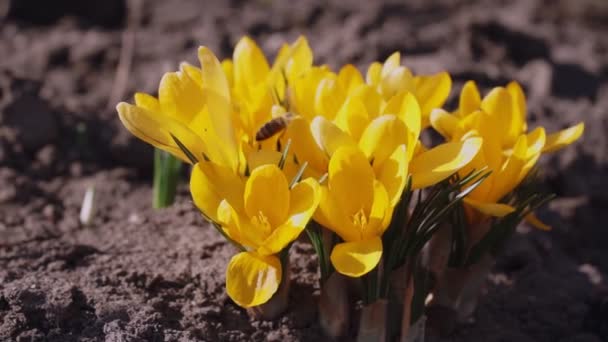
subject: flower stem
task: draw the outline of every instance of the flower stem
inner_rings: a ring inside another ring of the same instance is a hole
[[[350,315],[351,311],[349,293],[349,283],[346,277],[336,272],[330,275],[326,281],[322,283],[321,294],[319,301],[319,322],[322,328],[327,335],[333,338],[343,337],[347,334],[350,324]]]
[[[154,159],[154,164],[153,207],[158,209],[166,207],[170,205],[174,202],[179,175],[181,170],[182,162],[178,159],[167,152],[155,148]]]

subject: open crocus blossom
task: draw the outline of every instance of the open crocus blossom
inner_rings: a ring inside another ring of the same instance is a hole
[[[226,273],[227,294],[241,307],[250,307],[260,305],[268,301],[279,288],[283,271],[278,254],[300,235],[318,206],[320,195],[318,183],[313,179],[309,178],[297,183],[291,188],[286,177],[279,167],[273,164],[265,164],[253,169],[247,178],[230,173],[222,166],[204,161],[194,165],[190,186],[193,199],[197,207],[211,220],[218,223],[225,234],[244,249],[231,258]]]
[[[469,162],[478,151],[482,140],[478,137],[467,136],[460,140],[443,144],[426,151],[419,141],[421,126],[421,110],[417,100],[412,93],[404,92],[395,95],[387,103],[381,99],[369,102],[378,93],[367,85],[363,85],[367,95],[363,98],[357,93],[346,99],[340,108],[334,120],[330,121],[323,115],[315,116],[309,124],[306,119],[300,118],[294,121],[287,130],[286,136],[294,141],[294,151],[298,159],[309,161],[309,166],[319,174],[327,172],[328,161],[340,146],[358,146],[365,155],[379,180],[396,183],[394,187],[387,187],[392,205],[396,205],[400,197],[408,175],[412,174],[412,189],[419,189],[433,185],[447,178]]]
[[[393,208],[390,203],[389,195],[384,185],[375,177],[374,172],[366,157],[358,148],[345,146],[338,149],[332,157],[329,164],[328,185],[321,187],[321,202],[315,218],[322,225],[338,234],[344,241],[334,247],[330,257],[333,265],[338,272],[353,277],[359,277],[367,273],[377,266],[381,258],[383,249],[381,237],[390,222]]]
[[[419,101],[422,111],[423,127],[428,126],[428,116],[431,111],[436,108],[441,108],[449,95],[452,83],[451,78],[447,72],[441,72],[430,75],[413,75],[408,67],[401,65],[401,57],[399,52],[395,52],[383,63],[375,62],[370,65],[367,71],[366,82],[371,85],[375,86],[386,100],[398,93],[405,91],[413,93]]]
[[[512,82],[505,87],[495,87],[482,100],[474,82],[470,81],[465,84],[460,96],[459,108],[453,115],[441,110],[435,110],[431,115],[431,125],[448,140],[460,139],[464,135],[474,132],[483,137],[483,145],[480,152],[467,168],[461,171],[462,175],[470,170],[485,167],[491,172],[484,182],[464,199],[466,205],[476,211],[467,210],[470,223],[478,223],[489,217],[503,217],[515,210],[510,204],[500,202],[504,197],[515,189],[524,179],[535,165],[542,153],[551,152],[567,146],[580,138],[584,129],[584,122],[555,133],[547,135],[543,127],[538,127],[527,133],[525,96],[519,84]],[[527,217],[528,221],[539,228],[549,229],[532,215]]]
[[[520,85],[516,82],[511,82],[505,87],[495,87],[482,99],[476,84],[472,81],[468,81],[461,91],[458,109],[451,115],[440,109],[434,110],[430,118],[432,126],[447,139],[460,136],[471,130],[476,130],[480,131],[478,114],[481,110],[490,116],[488,129],[494,130],[487,133],[494,136],[494,140],[505,150],[512,149],[520,136],[528,133],[526,98]],[[540,152],[550,152],[558,150],[578,140],[584,131],[584,122],[551,134],[547,134]]]
[[[201,68],[182,62],[179,71],[166,73],[160,81],[158,98],[142,93],[135,93],[135,105],[122,102],[117,107],[120,119],[126,128],[134,135],[157,148],[167,151],[186,162],[193,163],[192,157],[196,160],[206,159],[230,168],[232,172],[245,173],[248,153],[259,149],[254,138],[257,130],[272,117],[273,98],[273,94],[285,93],[282,73],[286,72],[293,79],[312,66],[312,53],[305,39],[301,37],[293,44],[283,46],[272,69],[257,45],[246,36],[238,42],[232,59],[220,63],[214,54],[206,47],[199,47],[198,54]],[[183,144],[194,156],[186,155],[178,144]]]

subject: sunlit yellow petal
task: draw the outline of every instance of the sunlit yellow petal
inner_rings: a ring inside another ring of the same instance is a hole
[[[358,98],[350,97],[343,103],[334,120],[336,126],[349,135],[356,141],[358,140],[369,122],[369,118],[366,107],[364,105]]]
[[[344,91],[349,95],[354,89],[360,85],[364,84],[363,78],[361,74],[357,68],[351,64],[348,64],[341,68],[338,74],[338,82]]]
[[[424,116],[428,118],[429,113],[434,109],[439,108],[444,104],[450,92],[452,83],[450,75],[446,72],[441,72],[433,75],[416,76],[415,81],[416,87],[415,94],[420,103],[421,110]]]
[[[415,157],[410,164],[410,169],[412,176],[412,187],[415,189],[423,188],[437,183],[445,179],[467,164],[473,159],[480,149],[482,142],[482,138],[471,138],[464,141],[445,143],[434,148]]]
[[[283,223],[287,218],[289,207],[289,202],[290,196],[287,179],[277,165],[272,164],[268,164],[259,167],[251,171],[251,174],[246,183],[244,196],[245,204],[245,209],[249,218],[265,219],[259,215],[264,216],[268,221],[271,227],[276,227]]]
[[[259,305],[264,303],[271,299],[274,294],[277,290],[280,284],[282,276],[282,270],[280,260],[274,256],[261,256],[248,252],[241,252],[231,258],[226,271],[226,290],[231,299],[240,306],[246,308]]]
[[[513,133],[513,128],[520,120],[514,116],[511,98],[507,90],[502,87],[494,87],[483,99],[481,103],[481,109],[490,115],[500,129],[495,133],[502,138],[500,138],[503,147],[510,146],[511,147],[518,135]]]
[[[384,162],[377,178],[383,184],[387,191],[391,205],[394,207],[399,201],[407,182],[408,172],[408,163],[405,145],[399,145],[393,152],[389,158]]]
[[[323,116],[330,120],[334,119],[345,98],[346,94],[339,84],[335,76],[333,77],[326,77],[318,84],[314,100],[315,114]]]
[[[258,253],[265,255],[275,254],[281,251],[290,243],[296,239],[305,228],[319,204],[321,194],[319,185],[316,180],[309,178],[300,182],[291,190],[289,207],[288,220],[275,229],[258,250]]]
[[[199,114],[205,105],[205,95],[193,79],[189,77],[187,73],[179,71],[166,73],[161,79],[159,87],[159,101],[161,110],[164,114],[185,125],[189,124],[195,115]]]
[[[242,195],[244,190],[244,183],[238,176],[229,171],[226,167],[208,162],[203,161],[196,164],[192,169],[190,181],[190,191],[195,205],[208,217],[217,222],[220,222],[217,218],[217,209],[221,201],[225,199],[236,209],[242,209],[243,205]]]
[[[365,106],[368,114],[370,118],[375,118],[380,114],[381,104],[383,100],[381,96],[375,88],[375,87],[365,84],[354,89],[351,96],[358,98]]]
[[[395,115],[382,115],[371,122],[364,131],[359,142],[359,147],[369,160],[373,161],[374,169],[378,171],[382,166],[385,160],[392,154],[396,147],[407,142],[407,136],[408,132],[404,122]]]
[[[226,59],[221,62],[221,66],[228,82],[229,86],[232,88],[234,85],[234,65],[233,61],[229,59]]]
[[[275,150],[268,150],[262,149],[264,150],[259,150],[253,151],[247,154],[247,165],[249,170],[253,170],[263,165],[278,165],[279,162],[282,156],[282,153]]]
[[[203,90],[206,96],[210,122],[215,133],[220,140],[218,143],[223,147],[225,155],[230,167],[234,170],[238,170],[239,153],[232,120],[232,109],[230,99],[230,91],[226,77],[218,60],[212,52],[207,47],[200,47],[198,51],[198,57],[202,68]]]
[[[382,242],[378,236],[370,239],[361,241],[340,243],[335,246],[330,257],[333,265],[338,272],[349,277],[360,277],[366,274],[375,268],[378,264],[382,256]]]
[[[499,203],[493,203],[489,202],[489,203],[478,201],[465,197],[464,202],[477,210],[483,214],[495,217],[503,217],[515,211],[515,208],[505,204]]]
[[[442,109],[436,109],[431,112],[430,117],[430,123],[433,128],[440,134],[448,140],[455,134],[459,128],[459,123],[458,119],[454,116],[448,113]]]
[[[517,82],[513,81],[507,85],[507,90],[511,96],[512,104],[512,109],[513,107],[515,117],[517,117],[520,123],[519,133],[527,131],[527,121],[526,123],[527,111],[526,100],[525,95],[521,87]]]
[[[547,136],[545,146],[542,153],[548,152],[552,152],[560,149],[574,142],[580,138],[583,133],[584,129],[584,124],[583,122],[555,133],[550,134]]]
[[[339,147],[346,146],[357,146],[353,138],[341,130],[332,122],[321,116],[317,116],[312,121],[310,125],[310,129],[317,144],[319,146],[323,149],[327,156],[332,156]]]
[[[200,138],[185,126],[174,120],[159,113],[154,113],[139,107],[123,102],[118,104],[116,108],[119,114],[119,117],[124,126],[134,135],[144,141],[158,148],[166,151],[181,159],[183,162],[192,163],[189,159],[181,150],[177,145],[171,135],[172,134],[180,140],[198,159],[202,159],[205,152],[205,145]]]
[[[527,139],[525,135],[521,135],[518,139],[509,158],[506,161],[502,169],[497,174],[490,199],[494,201],[498,200],[513,190],[519,184],[521,171],[525,167],[527,160],[526,156],[528,148],[527,145]]]
[[[203,87],[202,76],[202,74],[201,69],[186,62],[182,62],[181,64],[180,62],[180,71],[186,74],[201,88]]]
[[[546,140],[545,129],[542,127],[538,127],[531,132],[527,134],[527,142],[528,148],[526,153],[526,157],[529,158],[536,154],[540,153],[545,145]]]
[[[481,99],[479,91],[474,81],[467,81],[464,86],[460,94],[459,103],[459,109],[458,111],[460,116],[463,117],[479,109],[481,105]]]
[[[156,98],[150,95],[143,93],[137,92],[134,96],[136,106],[143,108],[152,113],[161,113],[160,103]]]
[[[390,199],[385,187],[382,182],[375,180],[374,183],[374,194],[373,203],[368,216],[368,225],[361,230],[361,239],[365,240],[370,239],[376,236],[382,236],[382,235],[390,222],[390,219],[385,219],[392,213]]]
[[[303,117],[295,117],[288,126],[286,133],[286,139],[291,139],[291,149],[295,154],[299,161],[303,162],[307,161],[309,164],[309,168],[312,168],[321,172],[326,172],[328,166],[329,160],[324,151],[317,144],[312,134],[309,123]]]
[[[381,77],[382,68],[383,68],[382,64],[378,62],[373,62],[368,68],[366,76],[366,80],[367,84],[372,85],[376,85],[380,83]]]
[[[250,87],[264,82],[270,70],[268,63],[263,53],[254,41],[248,37],[243,37],[237,44],[234,49],[233,56],[235,85],[246,85]]]
[[[343,210],[338,203],[339,199],[332,193],[329,190],[327,186],[320,186],[320,200],[318,209],[314,212],[314,220],[324,227],[336,233],[345,241],[356,241],[360,239],[360,233],[353,224],[351,219]]]
[[[329,190],[335,195],[336,199],[346,215],[353,215],[362,210],[367,213],[369,212],[373,202],[375,176],[373,170],[364,154],[357,147],[342,147],[337,150],[332,157],[329,164]]]

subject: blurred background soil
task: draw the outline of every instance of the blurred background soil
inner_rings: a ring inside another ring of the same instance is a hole
[[[284,41],[293,41],[300,34],[306,35],[315,53],[315,62],[337,67],[350,61],[361,68],[398,50],[402,52],[405,64],[420,73],[447,69],[455,80],[449,107],[455,107],[455,97],[465,80],[472,79],[485,89],[518,79],[527,91],[531,127],[541,123],[551,132],[582,120],[587,123],[583,140],[555,155],[543,158],[545,188],[560,196],[538,214],[554,227],[552,232],[538,232],[523,224],[492,272],[474,320],[443,341],[608,341],[608,170],[608,3],[604,0],[355,1],[277,0],[240,1],[156,0],[137,1],[0,0],[0,341],[325,341],[316,320],[316,308],[312,304],[318,294],[315,256],[305,239],[295,244],[291,254],[293,285],[290,310],[278,321],[253,321],[227,298],[224,289],[224,268],[234,250],[193,211],[185,183],[180,189],[176,206],[161,211],[151,210],[152,149],[129,135],[121,126],[113,106],[120,100],[130,100],[135,89],[154,93],[161,76],[184,60],[196,63],[196,46],[207,45],[221,57],[228,57],[241,35],[249,34],[271,58]],[[85,189],[95,184],[97,212],[90,226],[80,226],[78,215]],[[121,54],[129,66],[117,74]]]

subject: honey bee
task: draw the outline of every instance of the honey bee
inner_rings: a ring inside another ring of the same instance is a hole
[[[286,129],[290,122],[295,118],[295,114],[288,112],[280,116],[274,118],[264,124],[260,128],[256,133],[255,137],[256,141],[263,141],[268,139],[272,137]]]

